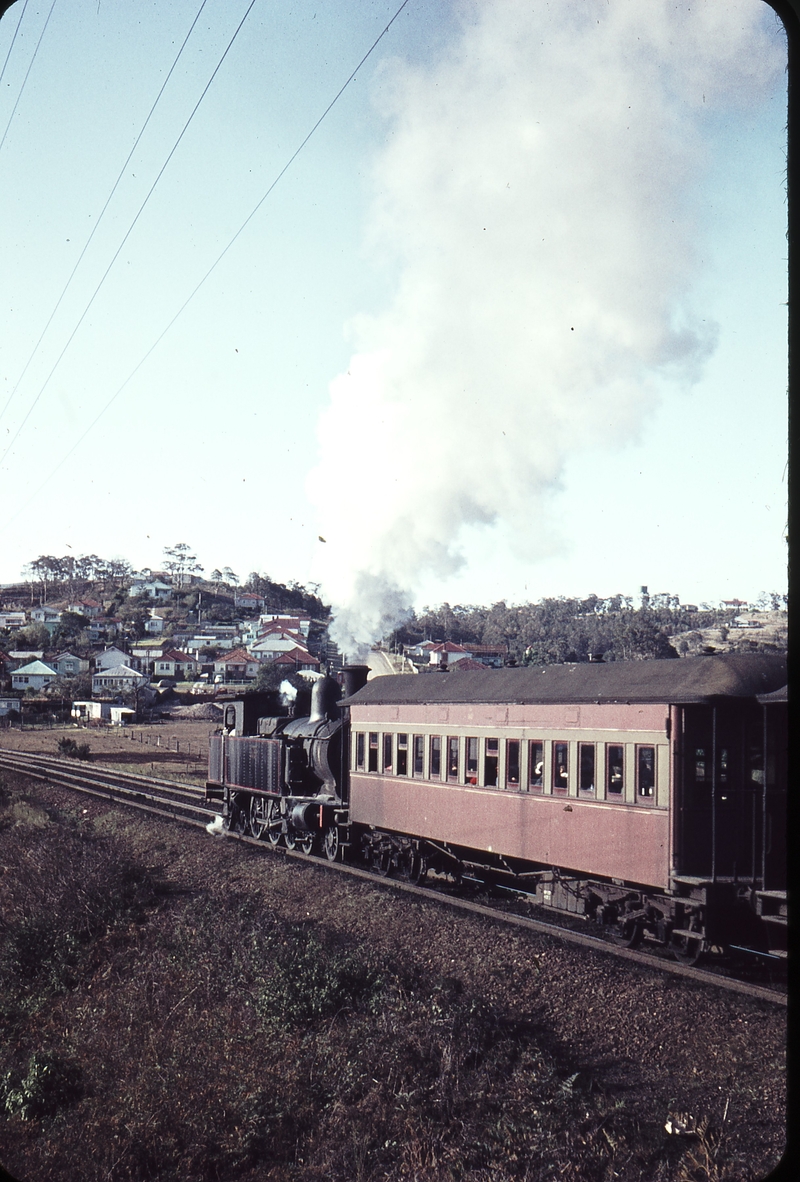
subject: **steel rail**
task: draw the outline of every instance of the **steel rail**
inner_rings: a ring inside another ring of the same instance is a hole
[[[413,896],[422,901],[452,908],[575,945],[618,958],[655,972],[662,972],[708,986],[713,986],[754,999],[784,1006],[788,1005],[787,993],[699,968],[660,958],[650,953],[618,946],[599,936],[582,933],[555,923],[518,915],[408,882],[343,862],[332,862],[224,829],[219,835],[259,849],[263,852],[297,860],[308,866],[345,874],[362,881]],[[92,769],[65,767],[63,758],[0,750],[0,766],[40,780],[49,780],[63,787],[131,807],[164,818],[203,827],[219,813],[215,807],[180,798],[202,797],[203,790],[195,786],[97,767]]]

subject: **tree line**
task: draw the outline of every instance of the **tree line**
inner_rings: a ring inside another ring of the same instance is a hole
[[[607,660],[658,659],[676,657],[690,651],[692,635],[705,628],[724,627],[740,609],[722,609],[703,604],[700,610],[689,610],[676,596],[667,594],[645,597],[638,607],[629,596],[618,595],[604,599],[594,595],[583,598],[557,597],[510,607],[503,601],[487,606],[444,604],[412,614],[391,640],[409,646],[427,639],[456,642],[468,648],[469,644],[507,645],[509,658],[517,664],[546,664],[587,661],[597,656]],[[785,608],[785,597],[775,592],[761,597],[758,606],[763,610]]]

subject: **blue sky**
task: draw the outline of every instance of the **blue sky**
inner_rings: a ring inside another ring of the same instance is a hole
[[[594,29],[585,4],[410,3],[205,284],[130,382],[119,390],[255,206],[398,7],[381,2],[255,4],[61,362],[56,361],[249,4],[209,0],[53,322],[16,385],[198,9],[196,3],[55,3],[14,116],[10,117],[52,2],[36,3],[17,0],[0,25],[0,138],[0,308],[0,452],[18,435],[0,466],[0,581],[11,582],[36,555],[92,552],[158,568],[164,546],[186,540],[206,566],[321,582],[367,636],[392,603],[519,601],[546,595],[670,590],[692,603],[785,588],[786,408],[785,80],[783,32],[762,0],[647,6],[620,0],[599,7]]]

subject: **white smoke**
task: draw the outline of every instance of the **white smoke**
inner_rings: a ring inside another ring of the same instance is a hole
[[[298,691],[290,681],[284,679],[279,686],[279,692],[283,701],[284,705],[289,706],[296,700]]]
[[[464,5],[460,34],[442,61],[416,69],[396,60],[383,71],[381,94],[388,140],[376,163],[369,245],[376,258],[397,268],[396,294],[384,313],[360,317],[353,327],[356,351],[346,373],[334,379],[319,429],[322,452],[357,462],[358,479],[332,499],[329,468],[324,462],[309,476],[309,494],[320,510],[320,530],[327,540],[322,587],[337,609],[338,641],[346,649],[378,637],[398,621],[424,575],[450,575],[463,564],[459,535],[469,525],[500,523],[514,534],[518,550],[533,559],[549,544],[545,497],[557,484],[568,454],[592,444],[617,446],[635,437],[667,377],[684,385],[696,379],[715,342],[714,329],[693,313],[686,296],[699,269],[699,234],[688,185],[703,171],[705,121],[736,106],[756,103],[784,64],[773,16],[760,0],[708,0],[688,6],[669,0],[619,0],[531,5],[528,0],[497,0]]]

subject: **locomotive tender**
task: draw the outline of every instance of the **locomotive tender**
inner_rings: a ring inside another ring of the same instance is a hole
[[[540,903],[594,918],[624,945],[636,946],[646,933],[692,964],[710,947],[746,948],[763,953],[786,948],[786,849],[787,721],[786,662],[779,655],[735,654],[672,660],[577,664],[373,678],[363,665],[345,670],[345,695],[331,676],[315,681],[309,717],[260,716],[257,694],[225,705],[223,733],[212,737],[207,798],[221,800],[227,827],[310,853],[317,848],[331,860],[345,856],[420,883],[429,869],[460,877],[466,874],[527,892]]]

